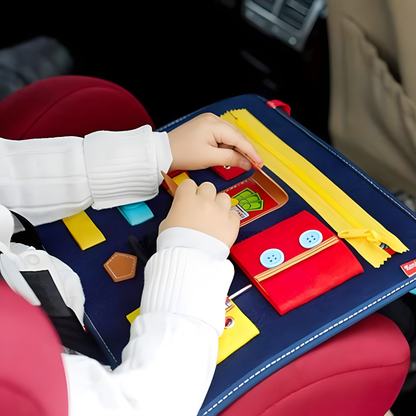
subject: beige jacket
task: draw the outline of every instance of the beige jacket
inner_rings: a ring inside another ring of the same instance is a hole
[[[376,180],[389,190],[401,189],[416,196],[416,1],[412,0],[327,0],[331,73],[331,87],[329,127],[333,145]]]

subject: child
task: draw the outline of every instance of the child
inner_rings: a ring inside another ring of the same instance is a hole
[[[70,415],[196,415],[202,403],[214,373],[219,337],[224,329],[224,301],[233,276],[233,267],[226,257],[238,234],[239,222],[237,214],[230,210],[230,198],[224,194],[217,195],[215,187],[208,182],[198,186],[191,180],[186,180],[178,188],[168,216],[160,225],[156,254],[149,261],[145,270],[145,284],[142,296],[140,316],[132,323],[130,341],[124,349],[120,366],[111,372],[97,361],[83,355],[63,354],[62,358],[66,372]],[[18,141],[0,139],[0,203],[26,217],[36,225],[72,215],[91,206],[100,209],[146,200],[156,196],[161,180],[160,171],[201,169],[217,165],[239,166],[249,170],[250,162],[231,148],[236,148],[261,167],[262,160],[252,146],[235,128],[212,114],[202,114],[169,133],[153,133],[149,126],[125,132],[100,131],[82,137],[67,137]],[[24,253],[30,249],[10,244],[11,215],[3,208],[0,212],[0,251],[20,270],[25,270]],[[82,320],[83,296],[77,296],[75,301],[61,292],[67,303]],[[64,268],[57,259],[52,259],[58,271]],[[72,289],[80,283],[74,275]]]

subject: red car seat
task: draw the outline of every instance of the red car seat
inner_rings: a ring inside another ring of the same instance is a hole
[[[68,399],[65,374],[61,357],[62,347],[59,337],[44,311],[39,307],[34,307],[21,297],[15,294],[4,281],[0,281],[0,330],[1,334],[0,349],[0,414],[4,416],[14,416],[18,415],[33,416],[64,416],[68,414]]]

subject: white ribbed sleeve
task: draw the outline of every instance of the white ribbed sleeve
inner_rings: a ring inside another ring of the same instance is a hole
[[[141,314],[160,311],[177,313],[196,317],[213,327],[220,337],[224,328],[224,303],[234,272],[233,266],[227,259],[229,252],[228,248],[225,244],[210,236],[194,230],[178,227],[166,229],[159,237],[157,244],[157,252],[148,262],[145,272],[145,285],[142,297]]]
[[[149,199],[156,196],[161,179],[160,170],[167,171],[172,161],[168,137],[166,133],[152,133],[150,126],[144,126],[134,130],[122,132],[99,131],[88,135],[84,138],[71,136],[54,138],[22,140],[8,140],[0,138],[0,203],[10,209],[20,213],[36,225],[53,221],[73,215],[93,205],[97,209],[106,208]]]
[[[228,247],[214,238],[196,231],[177,227],[166,230],[159,236],[157,253],[149,260],[145,272],[145,286],[142,298],[140,314],[132,324],[130,339],[122,354],[122,364],[112,372],[93,360],[82,356],[63,356],[67,372],[70,402],[70,416],[131,416],[136,415],[145,416],[156,415],[195,416],[202,404],[214,374],[218,349],[218,336],[224,328],[225,300],[233,275],[233,267],[227,259]]]
[[[118,132],[102,131],[91,133],[85,137],[84,144],[85,162],[89,185],[94,202],[92,208],[99,209],[132,203],[153,198],[158,194],[158,187],[162,180],[160,170],[167,172],[172,160],[171,156],[166,156],[166,149],[170,149],[167,133],[153,133],[150,126],[145,126],[131,131]]]

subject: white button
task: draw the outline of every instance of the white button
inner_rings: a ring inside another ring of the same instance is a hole
[[[312,248],[316,246],[322,242],[323,238],[322,234],[320,231],[316,230],[309,230],[303,233],[302,233],[299,239],[299,242],[301,246],[307,249]]]
[[[260,261],[263,266],[267,268],[272,268],[277,266],[284,262],[284,255],[282,251],[278,249],[272,248],[274,249],[269,249],[263,252],[260,257]]]
[[[40,258],[36,255],[35,254],[31,254],[31,255],[26,256],[26,261],[30,264],[35,265],[39,263],[40,262]]]

